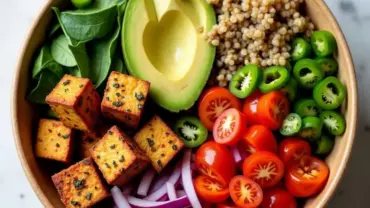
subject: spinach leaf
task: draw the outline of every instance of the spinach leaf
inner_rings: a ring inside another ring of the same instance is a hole
[[[67,11],[59,13],[59,19],[64,31],[66,35],[73,39],[77,41],[86,42],[94,39],[103,37],[112,30],[117,14],[116,6],[114,4],[113,6],[103,9],[95,11],[96,10],[85,10]],[[54,11],[59,11],[58,9],[54,8]]]
[[[74,67],[67,68],[65,69],[67,74],[69,74],[76,77],[82,77],[81,75],[80,68],[79,70],[78,66]]]
[[[76,45],[69,45],[69,48],[73,55],[75,59],[76,61],[77,59],[77,67],[78,67],[80,72],[80,76],[86,78],[90,78],[90,77],[89,58],[86,51],[86,46],[85,44],[80,42]]]
[[[67,37],[63,34],[60,35],[60,36],[53,40],[52,44],[51,45],[51,54],[54,59],[60,64],[64,66],[71,67],[76,66],[77,64],[76,60],[69,47],[69,41]]]
[[[65,74],[64,73],[62,66],[57,63],[53,58],[50,53],[50,47],[47,45],[46,45],[42,47],[38,56],[35,61],[32,72],[32,78],[37,79],[39,75],[43,70],[47,69],[51,71],[60,77],[61,77]]]
[[[59,22],[58,22],[54,24],[51,28],[49,32],[48,37],[51,37],[55,35],[61,28],[61,26]]]
[[[91,59],[90,66],[91,66],[90,77],[96,87],[99,87],[107,77],[111,68],[112,62],[112,58],[115,52],[117,47],[117,43],[121,30],[121,26],[123,14],[124,9],[126,5],[126,1],[125,1],[118,4],[116,8],[118,13],[117,20],[117,27],[113,33],[103,39],[96,40],[91,42],[91,46],[89,51],[89,55]]]
[[[126,67],[121,59],[117,56],[116,55],[113,59],[113,61],[111,69],[112,71],[116,71],[124,74],[127,74],[127,71]]]
[[[28,100],[34,103],[42,104],[46,104],[45,98],[53,89],[57,84],[61,78],[54,73],[48,70],[46,70],[41,73],[40,78],[36,86],[30,93],[28,97]]]

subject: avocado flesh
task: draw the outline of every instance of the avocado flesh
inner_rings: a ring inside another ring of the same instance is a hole
[[[215,56],[215,48],[208,43],[205,39],[207,33],[216,22],[215,14],[212,6],[208,4],[203,0],[131,0],[128,3],[123,22],[122,35],[122,46],[126,65],[130,74],[141,79],[151,82],[150,96],[157,104],[170,111],[175,112],[188,109],[195,103],[203,89],[209,77]],[[204,32],[199,32],[201,27]]]

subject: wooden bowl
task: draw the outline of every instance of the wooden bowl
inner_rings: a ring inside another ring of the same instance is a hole
[[[34,106],[25,100],[30,80],[30,67],[36,51],[42,44],[44,40],[47,27],[51,20],[52,14],[51,6],[62,6],[68,1],[58,0],[49,0],[45,5],[34,24],[29,34],[19,58],[13,82],[11,106],[12,114],[12,123],[15,141],[19,157],[27,177],[40,200],[45,207],[64,207],[51,181],[50,176],[42,165],[35,158],[33,150],[33,138],[37,121],[37,114]],[[305,207],[310,207],[315,208],[324,207],[333,195],[341,179],[350,155],[356,131],[357,113],[357,87],[354,68],[350,52],[345,39],[332,13],[322,0],[306,0],[307,11],[315,25],[320,29],[325,29],[330,31],[335,35],[338,45],[339,77],[346,87],[348,92],[347,103],[341,108],[346,117],[347,125],[347,130],[343,136],[336,138],[336,143],[332,153],[325,159],[330,168],[330,176],[327,185],[321,193],[311,198],[306,202]]]

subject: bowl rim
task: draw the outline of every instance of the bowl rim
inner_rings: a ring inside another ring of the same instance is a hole
[[[352,56],[346,39],[334,15],[327,5],[324,1],[318,1],[324,10],[330,14],[328,20],[333,25],[334,29],[338,31],[337,35],[337,39],[344,44],[341,46],[344,48],[342,56],[349,64],[349,71],[351,72],[347,78],[349,83],[353,83],[350,91],[347,90],[347,94],[353,94],[353,99],[347,105],[356,106],[352,108],[351,118],[348,124],[351,130],[348,134],[348,141],[343,153],[344,153],[338,166],[338,170],[333,177],[332,181],[326,191],[322,196],[322,198],[316,205],[316,207],[324,207],[332,197],[334,194],[336,189],[343,178],[343,174],[346,166],[350,158],[357,127],[358,111],[358,101],[356,73],[353,62]],[[16,67],[13,75],[10,104],[12,129],[17,153],[24,172],[31,186],[39,200],[46,207],[54,207],[51,202],[41,190],[41,188],[32,171],[24,153],[22,150],[21,138],[19,132],[17,116],[18,115],[17,108],[17,98],[16,93],[19,92],[19,80],[23,58],[25,55],[28,45],[32,38],[32,34],[34,33],[37,26],[44,15],[48,11],[54,0],[48,0],[41,8],[37,16],[34,20],[24,40],[20,55],[17,61]]]

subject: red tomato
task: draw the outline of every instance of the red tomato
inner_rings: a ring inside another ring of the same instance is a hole
[[[236,167],[234,159],[229,149],[224,146],[213,141],[209,141],[200,146],[196,153],[195,159],[195,163],[198,171],[203,174],[218,181],[223,185],[227,185],[231,179],[236,173]]]
[[[311,155],[311,148],[310,144],[306,141],[302,139],[298,138],[285,138],[279,145],[279,156],[286,166],[287,167],[289,163],[296,161],[307,155]]]
[[[235,176],[230,182],[229,187],[230,195],[233,201],[238,207],[247,208],[253,208],[257,207],[261,204],[263,197],[263,193],[261,188],[257,183],[250,179],[244,176]]]
[[[282,161],[274,154],[270,152],[265,151],[261,151],[253,154],[246,158],[243,164],[243,175],[257,182],[262,188],[266,188],[271,187],[279,183],[284,175],[284,165]]]
[[[254,92],[244,100],[243,111],[247,119],[247,122],[252,125],[255,124],[259,124],[257,110],[257,105],[259,101],[260,98],[263,94],[257,90]]]
[[[201,175],[194,180],[194,184],[195,190],[198,196],[199,197],[206,202],[217,203],[223,202],[225,200],[229,197],[229,192],[228,187],[221,184],[217,181],[207,176]]]
[[[296,208],[297,204],[295,198],[287,191],[283,189],[279,188],[272,188],[274,189],[265,190],[263,194],[263,200],[260,207],[263,208]]]
[[[282,92],[278,91],[275,91],[262,95],[258,103],[257,108],[259,122],[273,130],[276,130],[280,128],[285,118],[289,113],[289,101],[286,96]]]
[[[327,181],[329,174],[329,169],[327,165],[321,160],[311,156],[303,156],[300,160],[295,162],[289,167],[287,172],[285,176],[285,181],[286,187],[291,194],[296,197],[308,197],[318,193],[325,185]]]
[[[239,142],[246,129],[246,121],[244,116],[241,112],[234,108],[232,108],[223,112],[217,119],[214,126],[213,131],[213,136],[216,142],[221,143],[219,144],[233,145]]]
[[[235,108],[239,110],[241,109],[241,103],[239,99],[232,94],[226,89],[221,87],[212,87],[204,92],[201,97],[198,108],[199,117],[202,122],[209,131],[212,131],[215,122],[218,117],[226,110],[230,108]]]
[[[240,151],[245,152],[247,152],[247,154],[252,154],[258,151],[268,151],[276,154],[278,149],[276,140],[271,130],[264,126],[260,125],[253,125],[247,129],[240,142]]]
[[[237,208],[235,204],[231,202],[224,202],[220,204],[217,204],[217,208]]]

